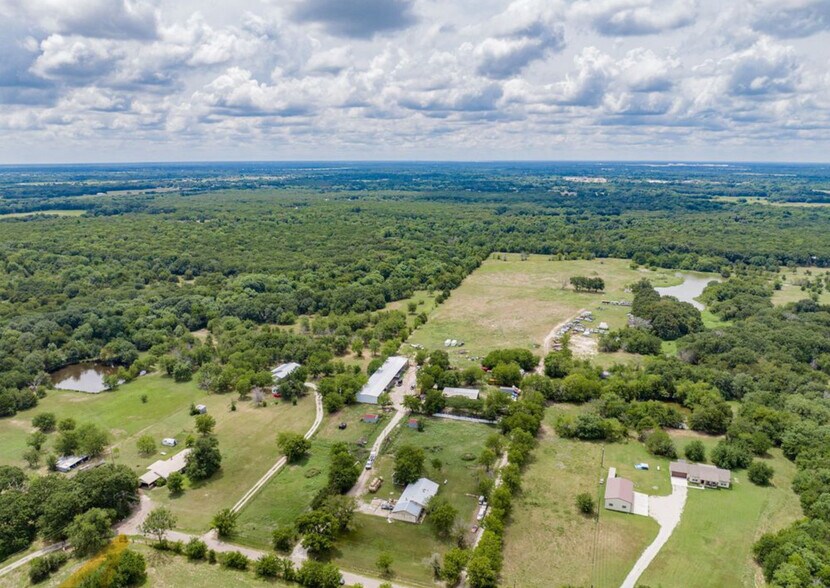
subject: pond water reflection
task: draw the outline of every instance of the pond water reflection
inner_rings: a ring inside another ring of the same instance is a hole
[[[52,381],[55,388],[64,390],[68,390],[92,393],[98,393],[108,389],[104,382],[104,376],[117,373],[117,368],[97,363],[83,363],[67,366],[51,374]]]

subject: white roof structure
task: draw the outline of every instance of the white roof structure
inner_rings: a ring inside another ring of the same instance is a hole
[[[148,471],[139,478],[142,485],[151,485],[162,478],[167,479],[171,473],[183,471],[186,465],[186,457],[191,452],[191,448],[187,448],[165,460],[159,460],[147,467]]]
[[[56,463],[56,470],[62,472],[68,472],[73,469],[78,465],[86,460],[90,457],[87,455],[78,456],[74,455],[59,457]]]
[[[383,393],[406,365],[408,361],[407,357],[397,356],[391,356],[384,362],[380,368],[371,375],[368,381],[358,393],[356,398],[358,402],[365,403],[377,404],[379,396]]]
[[[477,400],[480,393],[478,389],[448,387],[443,388],[443,395],[446,397],[464,397],[473,400]]]
[[[421,515],[424,509],[432,498],[437,494],[439,488],[438,484],[426,478],[420,478],[419,480],[407,486],[391,512],[394,513],[406,512],[417,518]]]
[[[294,362],[290,362],[279,365],[271,370],[272,375],[275,381],[278,381],[283,379],[300,367],[300,364]]]

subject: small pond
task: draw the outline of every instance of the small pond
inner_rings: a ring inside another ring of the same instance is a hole
[[[690,303],[699,310],[703,310],[705,308],[703,304],[695,300],[703,291],[710,281],[720,281],[710,277],[704,277],[696,275],[683,273],[675,274],[684,280],[681,284],[669,287],[659,287],[654,289],[662,296],[672,296],[681,301]]]
[[[117,368],[97,363],[81,363],[67,366],[51,374],[52,381],[55,388],[64,390],[68,390],[92,393],[98,393],[108,389],[104,383],[104,376],[117,373]]]

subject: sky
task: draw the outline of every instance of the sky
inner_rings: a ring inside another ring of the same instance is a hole
[[[0,163],[255,160],[561,160],[570,159],[750,161],[830,161],[830,0],[232,0],[0,0]]]

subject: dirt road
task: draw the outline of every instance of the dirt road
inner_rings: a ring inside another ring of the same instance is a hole
[[[390,421],[377,438],[373,444],[371,450],[374,454],[379,455],[388,436],[409,412],[403,405],[403,399],[410,389],[416,382],[417,369],[413,364],[405,373],[403,379],[403,384],[400,386],[395,386],[389,394],[395,409],[395,413]],[[363,470],[358,480],[348,493],[348,496],[359,497],[366,493],[367,487],[374,475],[373,470]]]
[[[284,455],[254,484],[232,508],[233,512],[240,512],[244,507],[268,481],[282,469],[288,461]],[[315,420],[312,425],[304,435],[305,439],[309,439],[315,434],[323,419],[324,413],[321,395],[317,391],[317,386],[311,383],[306,383],[307,386],[313,389],[315,394],[316,414]]]

